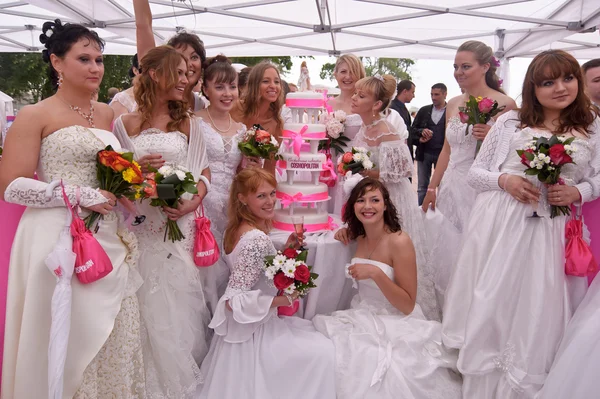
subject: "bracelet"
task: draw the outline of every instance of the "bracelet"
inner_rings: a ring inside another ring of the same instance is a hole
[[[288,306],[292,306],[293,304],[293,299],[291,295],[290,294],[284,293],[285,298],[287,299],[289,304]]]
[[[434,193],[436,192],[436,188],[427,188],[427,192],[434,192]]]
[[[205,176],[201,175],[199,177],[199,181],[201,181],[205,184],[208,194],[208,191],[210,191],[211,184],[210,182]]]

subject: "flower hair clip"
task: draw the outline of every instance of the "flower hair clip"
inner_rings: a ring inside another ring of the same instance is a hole
[[[377,79],[382,82],[384,82],[384,78],[379,74],[375,74],[373,77],[376,79]]]
[[[496,67],[499,68],[500,66],[501,65],[499,60],[494,57],[496,56],[492,56],[490,62],[492,64]]]

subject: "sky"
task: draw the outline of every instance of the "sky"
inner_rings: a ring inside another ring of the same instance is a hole
[[[415,97],[410,104],[409,109],[414,107],[417,108],[431,103],[430,96],[430,89],[433,84],[438,83],[444,83],[448,88],[448,99],[461,94],[460,89],[453,76],[453,60],[428,60],[416,60],[416,63],[410,68],[409,72],[416,87],[415,93]],[[312,84],[321,84],[332,87],[336,87],[337,83],[334,81],[328,81],[320,79],[319,75],[322,65],[328,62],[335,62],[335,57],[326,57],[320,56],[313,59],[308,59],[293,57],[293,64],[292,71],[283,77],[286,81],[296,83],[298,79],[300,71],[300,65],[302,61],[306,61]],[[520,105],[520,91],[527,67],[532,59],[514,59],[510,61],[510,78],[508,94]]]

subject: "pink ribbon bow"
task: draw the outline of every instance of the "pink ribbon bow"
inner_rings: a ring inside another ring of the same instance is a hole
[[[330,171],[331,176],[334,183],[334,185],[336,180],[337,182],[338,177],[335,171],[335,167],[333,163],[329,157],[326,162],[324,162],[322,166],[325,172],[326,170]]]
[[[278,199],[280,199],[282,205],[285,206],[289,206],[291,203],[299,201],[303,198],[302,193],[299,192],[292,196],[288,194],[281,192],[277,192],[276,195]]]
[[[326,90],[323,91],[324,102],[324,106],[328,114],[331,114],[333,111],[333,107],[328,104],[328,100],[327,95],[328,91]]]
[[[298,155],[299,157],[302,144],[304,143],[302,134],[303,135],[308,129],[308,125],[304,125],[299,132],[291,131],[291,137],[293,141],[293,150],[297,157]]]
[[[565,225],[565,233],[567,241],[565,249],[565,274],[582,277],[596,273],[598,269],[598,265],[587,243],[583,240],[582,235],[583,228],[581,219],[573,218]]]

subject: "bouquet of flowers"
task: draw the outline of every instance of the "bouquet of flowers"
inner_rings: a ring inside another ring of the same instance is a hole
[[[346,113],[342,109],[328,114],[325,120],[326,130],[328,138],[326,140],[322,140],[319,144],[319,150],[325,149],[324,150],[328,151],[332,148],[338,153],[344,153],[344,148],[350,140],[349,138],[343,135],[345,129]]]
[[[129,152],[121,153],[117,152],[109,145],[103,150],[98,152],[97,157],[97,178],[99,182],[99,188],[112,193],[118,198],[125,197],[129,199],[135,199],[141,197],[141,192],[144,188],[144,179],[139,164],[133,160],[133,153]],[[97,212],[93,212],[85,218],[86,228],[90,229],[101,215]]]
[[[468,127],[477,124],[485,124],[493,117],[504,110],[506,106],[499,107],[496,101],[487,97],[478,97],[470,96],[464,107],[459,107],[459,115],[461,122],[467,124],[465,131],[465,135],[468,135]],[[482,143],[482,141],[478,139],[477,144],[476,154],[478,153]]]
[[[560,177],[561,169],[563,165],[573,163],[572,154],[576,152],[576,148],[570,145],[576,137],[565,138],[560,136],[554,135],[550,138],[540,137],[534,137],[525,149],[517,150],[518,155],[521,157],[521,163],[528,167],[525,171],[525,175],[537,176],[539,181],[547,185],[564,184],[564,181]],[[551,208],[551,218],[561,215],[570,215],[571,210],[569,206],[553,206]]]
[[[262,125],[255,124],[252,128],[247,130],[244,135],[242,140],[237,144],[242,154],[248,157],[256,157],[264,159],[279,159],[281,158],[277,153],[279,149],[279,144],[276,139],[261,126]]]
[[[266,278],[280,291],[285,294],[292,294],[295,290],[302,297],[306,295],[310,288],[316,287],[315,281],[319,275],[311,272],[312,267],[305,264],[308,254],[307,250],[296,250],[293,248],[288,248],[283,251],[278,251],[277,255],[272,255],[265,257],[264,266]]]
[[[146,182],[147,186],[143,193],[143,197],[151,199],[150,206],[161,207],[165,206],[175,208],[184,193],[197,194],[197,183],[194,179],[193,175],[185,168],[179,165],[170,165],[166,164],[159,169],[151,169],[151,173],[146,176]],[[176,221],[167,218],[165,235],[164,240],[168,237],[173,242],[182,240],[185,236],[182,233]]]
[[[338,173],[344,176],[349,172],[353,174],[359,173],[360,171],[373,169],[375,165],[370,159],[371,153],[363,147],[352,147],[351,151],[345,153],[338,158],[338,162],[337,169]]]

